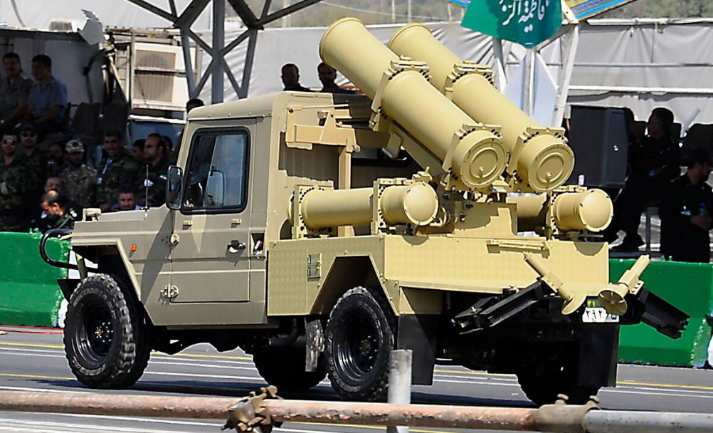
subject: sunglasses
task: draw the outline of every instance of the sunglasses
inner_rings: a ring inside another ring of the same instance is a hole
[[[2,144],[11,145],[16,145],[17,142],[14,140],[9,140],[3,139],[2,142]]]
[[[36,133],[34,132],[23,132],[22,135],[24,137],[35,137],[36,135]]]

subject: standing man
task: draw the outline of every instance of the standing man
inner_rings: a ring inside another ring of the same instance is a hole
[[[300,77],[298,68],[295,64],[289,63],[282,66],[281,71],[281,77],[284,87],[283,91],[292,91],[307,92],[311,92],[311,90],[302,86],[299,82]]]
[[[321,93],[344,94],[356,94],[353,91],[339,87],[335,82],[337,75],[336,69],[330,66],[323,62],[321,62],[317,67],[319,79],[323,86],[323,87],[320,91]]]
[[[139,206],[158,207],[165,203],[167,174],[169,165],[168,162],[168,147],[166,142],[160,134],[153,133],[147,136],[144,147],[144,159],[146,164],[141,170],[138,177],[140,180],[136,187],[138,202]]]
[[[17,147],[19,143],[17,133],[13,132],[4,132],[0,146],[0,231],[20,231],[23,225],[22,216],[26,209],[25,195],[26,191],[25,181],[27,177],[27,170],[18,157]]]
[[[138,165],[125,150],[122,135],[116,131],[108,131],[104,137],[104,150],[106,154],[98,166],[98,170],[96,183],[97,187],[97,204],[103,212],[109,212],[116,199],[119,191],[123,185],[131,185],[135,183],[138,169]]]
[[[2,59],[3,67],[5,75],[0,82],[0,127],[8,127],[23,119],[27,112],[29,95],[33,84],[32,80],[22,71],[19,55],[13,52],[7,52]]]
[[[84,147],[80,140],[71,140],[66,144],[67,159],[69,163],[60,173],[64,186],[63,194],[70,200],[82,208],[87,208],[92,206],[96,202],[97,170],[86,165],[84,161]]]
[[[614,217],[611,224],[604,233],[604,238],[608,243],[616,240],[620,229],[624,231],[626,235],[621,245],[617,246],[612,250],[624,252],[635,252],[644,242],[638,233],[641,215],[647,202],[653,200],[660,201],[662,192],[671,181],[680,175],[680,149],[677,141],[672,135],[674,116],[672,112],[665,108],[660,107],[653,110],[647,124],[648,135],[641,140],[629,146],[629,158],[630,172],[627,178],[625,187],[614,202]]]
[[[687,166],[688,170],[685,174],[672,182],[663,195],[660,212],[661,216],[661,249],[662,255],[676,261],[708,263],[710,259],[710,239],[709,232],[713,226],[711,218],[713,214],[713,192],[710,186],[706,183],[711,172],[711,160],[706,150],[700,149],[694,149],[691,154]]]
[[[42,137],[49,133],[63,130],[64,113],[68,103],[66,86],[52,75],[52,61],[50,57],[41,53],[32,58],[32,74],[36,81],[30,92],[29,101],[28,120],[34,124],[39,135]]]

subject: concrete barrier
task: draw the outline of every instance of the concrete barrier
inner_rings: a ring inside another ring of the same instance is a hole
[[[713,331],[713,266],[709,264],[700,264],[673,262],[652,262],[641,278],[645,281],[646,288],[691,316],[688,326],[680,339],[674,340],[660,334],[653,328],[643,324],[621,327],[619,356],[620,362],[669,366],[703,367],[713,354],[713,350],[709,353]],[[612,259],[610,263],[610,280],[615,281],[633,264],[633,260]]]
[[[0,302],[0,325],[58,326],[58,314],[63,298],[56,281],[59,278],[66,278],[67,270],[49,266],[40,257],[38,249],[41,233],[12,233],[0,232]],[[69,252],[69,242],[50,240],[48,244],[48,254],[58,260],[67,260]]]

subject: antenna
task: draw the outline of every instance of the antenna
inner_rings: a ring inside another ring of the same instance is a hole
[[[149,172],[149,166],[150,165],[146,164],[146,172],[144,185],[145,187],[145,205],[144,209],[148,209],[148,205],[149,187],[149,178],[148,180]]]

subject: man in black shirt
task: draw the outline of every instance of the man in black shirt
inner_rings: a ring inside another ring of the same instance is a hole
[[[298,67],[295,64],[289,63],[282,66],[281,71],[281,77],[284,87],[284,91],[290,91],[311,92],[311,90],[300,85],[299,80],[300,79]]]
[[[660,211],[661,221],[661,249],[662,255],[676,261],[709,263],[710,254],[710,244],[709,232],[712,227],[711,212],[713,212],[713,192],[710,186],[706,183],[711,172],[711,162],[709,154],[704,149],[696,149],[692,151],[687,165],[688,169],[686,173],[672,182],[666,189],[662,199]]]
[[[335,82],[337,75],[336,69],[323,62],[318,65],[318,75],[319,79],[323,86],[320,92],[322,93],[343,94],[352,94],[356,93],[350,90],[339,87]]]
[[[629,145],[629,162],[630,170],[625,187],[616,199],[614,206],[614,219],[604,234],[606,242],[612,242],[616,240],[618,231],[622,230],[627,234],[622,244],[615,248],[616,251],[636,251],[644,242],[638,234],[638,229],[642,212],[647,202],[660,200],[662,192],[671,180],[679,176],[680,172],[680,151],[677,138],[673,137],[671,132],[674,121],[673,113],[668,109],[659,107],[653,110],[647,122],[648,136]]]

